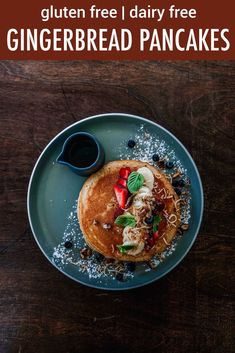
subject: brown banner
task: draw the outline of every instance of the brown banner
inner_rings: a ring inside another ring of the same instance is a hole
[[[30,2],[23,0],[17,3],[10,0],[1,4],[0,53],[0,59],[42,59],[73,60],[84,59],[107,60],[143,60],[176,59],[184,60],[199,59],[220,60],[235,59],[235,49],[234,40],[235,36],[234,1],[228,0],[221,2],[209,0],[205,1],[188,0],[131,1],[91,1],[87,0],[75,1],[43,1]]]

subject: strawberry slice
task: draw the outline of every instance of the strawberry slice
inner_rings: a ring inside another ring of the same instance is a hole
[[[159,236],[159,232],[157,231],[153,233],[153,237],[155,241]]]
[[[152,248],[155,244],[155,239],[152,237],[147,240],[148,245]]]
[[[118,184],[126,188],[127,186],[127,180],[120,178],[119,178],[117,182],[117,184]]]
[[[129,175],[130,175],[131,171],[132,170],[128,167],[124,167],[120,169],[119,174],[120,177],[127,180]]]
[[[119,205],[121,208],[125,208],[126,202],[127,202],[128,194],[128,190],[122,186],[117,184],[115,184],[114,187],[115,194]]]
[[[157,231],[153,233],[151,237],[148,238],[147,242],[150,247],[153,247],[155,245],[156,241],[157,240],[159,236],[159,232]]]

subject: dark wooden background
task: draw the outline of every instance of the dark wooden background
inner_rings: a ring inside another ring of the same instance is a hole
[[[156,352],[179,353],[198,352],[229,353],[235,351],[233,339],[234,327],[235,262],[232,195],[234,162],[232,158],[233,135],[232,124],[235,114],[235,62],[39,62],[1,61],[0,66],[0,155],[1,159],[0,172],[0,228],[0,353],[119,352]],[[195,245],[180,265],[164,278],[143,288],[124,292],[107,292],[93,289],[80,285],[65,277],[51,265],[41,253],[31,234],[26,213],[26,197],[28,181],[35,162],[43,148],[61,130],[73,122],[93,114],[108,112],[125,112],[140,115],[158,122],[175,134],[186,146],[197,163],[203,182],[205,194],[205,210],[203,224]]]

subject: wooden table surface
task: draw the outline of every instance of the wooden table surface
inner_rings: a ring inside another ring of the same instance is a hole
[[[229,353],[235,351],[233,338],[234,332],[235,257],[234,246],[233,202],[232,195],[234,162],[232,158],[233,137],[232,128],[235,112],[235,62],[40,62],[39,62],[1,61],[0,66],[0,134],[1,138],[0,159],[1,194],[0,203],[0,353],[119,352],[164,352],[171,353],[198,352]],[[201,174],[205,195],[205,209],[203,223],[198,237],[192,249],[179,266],[161,280],[142,288],[124,292],[110,292],[97,290],[80,285],[65,277],[48,262],[35,243],[28,222],[26,208],[26,195],[29,178],[35,162],[43,148],[60,131],[72,123],[90,115],[109,112],[124,112],[140,115],[160,123],[178,137],[192,154]]]

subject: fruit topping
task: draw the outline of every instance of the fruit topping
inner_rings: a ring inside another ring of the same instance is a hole
[[[166,168],[168,169],[172,169],[174,165],[174,163],[170,161],[166,162]]]
[[[124,167],[120,169],[119,174],[119,178],[117,182],[114,186],[114,189],[115,193],[118,203],[121,208],[125,208],[126,203],[128,198],[127,181],[128,178],[131,172],[131,169],[128,167]]]
[[[150,248],[154,246],[155,245],[158,238],[159,238],[159,234],[158,230],[155,230],[149,237],[147,240],[147,243]]]
[[[114,184],[114,189],[115,193],[118,203],[121,208],[125,208],[126,203],[128,196],[128,190],[120,185],[116,184],[115,186]]]
[[[140,168],[136,171],[144,176],[144,184],[151,190],[153,189],[154,181],[154,176],[152,172],[149,168],[145,167],[142,167]]]
[[[143,200],[147,197],[151,197],[152,195],[152,191],[146,186],[142,186],[138,191],[137,195],[136,195],[135,199],[142,199],[143,203],[144,202]]]
[[[155,207],[153,213],[156,214],[161,211],[163,211],[164,207],[165,207],[163,202],[159,201],[156,201]]]
[[[182,179],[181,178],[178,182],[180,187],[184,187],[185,185],[185,181]]]
[[[160,158],[158,154],[153,154],[152,159],[154,162],[158,162]]]
[[[153,233],[153,236],[154,240],[157,240],[159,236],[159,232],[157,231]]]
[[[136,143],[134,140],[130,139],[127,144],[129,148],[135,148],[133,147],[137,144]]]
[[[119,178],[117,182],[117,184],[118,184],[126,188],[127,186],[127,180],[125,179]]]
[[[179,180],[173,180],[172,183],[173,188],[174,187],[178,187],[179,185]]]
[[[122,168],[121,168],[119,172],[119,176],[123,179],[127,180],[131,172],[131,169],[128,167],[124,167]]]
[[[70,241],[66,241],[64,244],[65,248],[69,249],[73,247],[73,243]]]
[[[172,185],[174,187],[184,187],[185,185],[185,181],[182,179],[178,179],[180,180],[173,180]]]
[[[151,238],[148,238],[147,242],[150,247],[153,247],[155,244],[155,239],[153,237],[149,237]]]
[[[145,219],[145,223],[148,224],[148,225],[153,223],[154,218],[155,217],[151,216]]]
[[[181,194],[181,189],[179,187],[175,187],[174,189],[178,196],[182,195]]]

